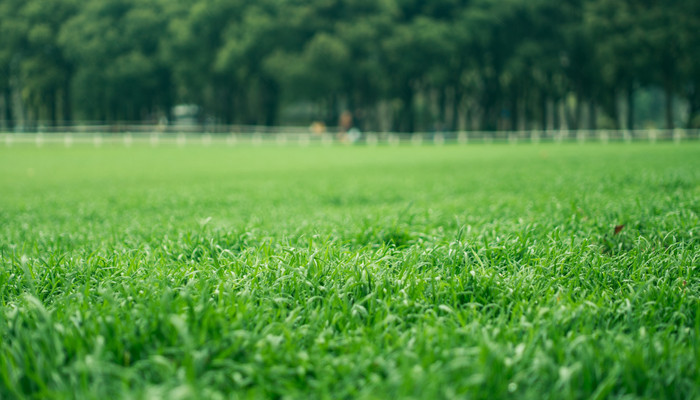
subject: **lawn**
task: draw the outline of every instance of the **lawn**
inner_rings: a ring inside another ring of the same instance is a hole
[[[0,398],[208,398],[436,398],[511,399],[699,398],[700,390],[700,143],[646,144],[577,144],[356,147],[213,147],[25,146],[0,147]]]

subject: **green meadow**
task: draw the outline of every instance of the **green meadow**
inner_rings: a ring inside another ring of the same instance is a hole
[[[700,143],[640,144],[587,144],[291,147],[264,146],[160,147],[21,145],[0,148],[0,399],[86,398],[241,399],[255,398],[402,399],[688,399],[700,397]]]

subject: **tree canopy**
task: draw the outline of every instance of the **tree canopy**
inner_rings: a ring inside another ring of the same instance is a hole
[[[175,104],[195,104],[201,109],[200,118],[224,124],[279,124],[295,119],[283,111],[299,104],[311,109],[302,118],[321,120],[334,126],[343,110],[353,114],[353,123],[363,130],[482,129],[486,130],[636,128],[639,93],[650,90],[660,94],[664,126],[700,127],[700,66],[692,57],[700,52],[700,3],[695,0],[576,0],[563,2],[555,0],[257,0],[1,0],[0,5],[0,118],[5,128],[86,121],[153,121],[170,117]]]

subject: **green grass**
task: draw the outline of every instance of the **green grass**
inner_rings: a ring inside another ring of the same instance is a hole
[[[0,398],[372,398],[687,399],[700,397],[700,144],[678,145],[486,145],[431,147],[234,148],[0,147]]]

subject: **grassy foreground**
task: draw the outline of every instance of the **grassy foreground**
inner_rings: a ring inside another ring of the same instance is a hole
[[[699,398],[700,387],[700,145],[487,145],[432,147],[235,148],[0,147],[0,398],[470,398],[593,399],[616,398]]]

